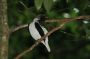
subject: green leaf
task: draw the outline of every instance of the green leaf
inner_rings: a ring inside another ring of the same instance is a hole
[[[35,6],[37,9],[38,11],[40,9],[44,0],[35,0],[34,3],[35,1]]]
[[[47,12],[49,12],[53,4],[53,0],[44,0],[44,6]]]

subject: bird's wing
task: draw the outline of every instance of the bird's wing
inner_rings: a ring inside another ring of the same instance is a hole
[[[42,26],[42,28],[44,32],[44,34],[47,34],[49,32],[46,30],[47,29]]]
[[[44,31],[38,22],[35,22],[35,27],[39,33],[40,36],[44,36],[44,34],[45,36]]]

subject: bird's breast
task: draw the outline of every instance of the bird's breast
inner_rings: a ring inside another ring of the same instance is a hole
[[[29,31],[30,31],[32,37],[36,40],[41,38],[41,37],[37,29],[36,28],[34,23],[31,23],[29,27]]]

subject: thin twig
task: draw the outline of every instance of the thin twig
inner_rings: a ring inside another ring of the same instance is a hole
[[[74,18],[70,18],[58,19],[49,19],[44,22],[50,22],[48,23],[55,22],[60,22],[60,23],[73,21],[73,20],[86,19],[90,19],[90,15],[88,16],[81,16]],[[16,27],[10,31],[12,32],[12,33],[18,30],[23,28],[28,27],[28,24],[23,24],[25,25],[21,25],[17,27]]]
[[[90,15],[86,16],[79,16],[75,18],[69,18],[57,19],[49,19],[44,22],[58,22],[62,23],[65,22],[69,22],[75,20],[86,19],[84,20],[89,19],[90,19]]]
[[[28,9],[28,7],[21,1],[18,2],[20,3],[25,7],[23,8]]]
[[[12,29],[11,28],[11,32],[14,32],[18,30],[23,28],[28,27],[28,24],[23,24],[25,25],[21,25]]]

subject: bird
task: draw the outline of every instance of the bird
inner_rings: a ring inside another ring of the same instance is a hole
[[[41,14],[39,15],[33,19],[33,20],[29,25],[29,31],[31,35],[33,38],[33,39],[37,40],[44,36],[44,35],[48,33],[47,29],[43,26],[43,24],[47,18],[45,15]],[[45,39],[41,41],[42,45],[43,43],[49,53],[51,51],[48,43],[48,37],[45,38]]]

